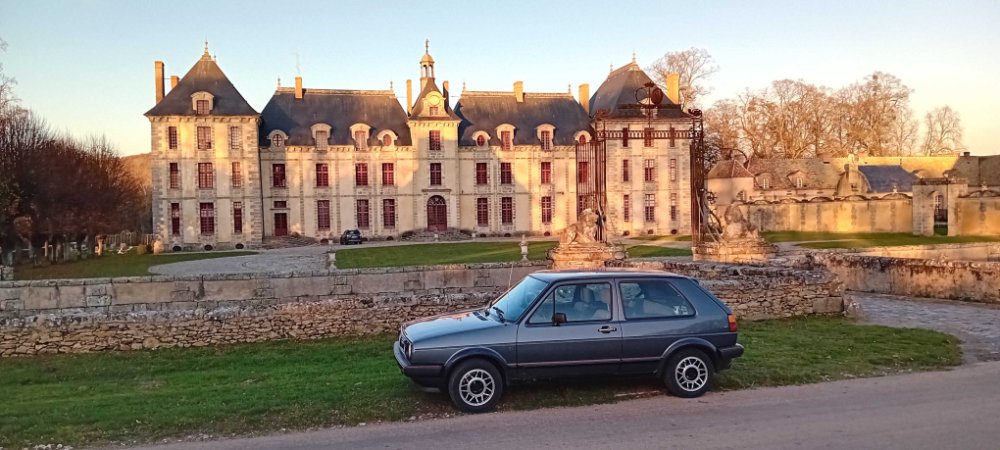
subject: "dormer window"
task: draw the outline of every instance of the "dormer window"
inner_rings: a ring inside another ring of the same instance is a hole
[[[795,184],[797,189],[802,189],[804,186],[804,181],[802,177],[798,175],[795,179]]]
[[[476,131],[472,136],[474,142],[477,148],[481,149],[485,149],[488,147],[490,138],[488,134],[484,131]]]
[[[287,135],[283,131],[279,130],[274,130],[268,134],[268,138],[270,141],[272,148],[279,148],[284,147],[287,139]]]
[[[761,179],[761,183],[762,189],[769,189],[769,180],[766,176]]]
[[[377,135],[377,139],[380,144],[384,147],[394,147],[397,139],[396,135],[393,131],[389,130],[383,130]]]
[[[200,91],[191,95],[192,103],[192,107],[196,114],[197,115],[209,115],[214,106],[213,101],[214,97],[210,92]]]
[[[484,147],[486,143],[486,138],[483,136],[481,135],[476,138],[476,145],[480,147]]]
[[[585,144],[590,141],[590,136],[588,132],[584,131],[580,131],[574,134],[574,141],[575,141],[579,144]]]
[[[324,148],[328,145],[329,139],[329,132],[325,130],[319,130],[314,134],[315,145],[320,148]]]
[[[434,116],[440,115],[439,114],[439,107],[435,106],[431,106],[430,108],[429,106],[429,115]]]
[[[392,136],[388,134],[384,134],[382,137],[382,145],[387,147],[392,146]]]
[[[496,135],[500,141],[500,145],[502,150],[508,151],[512,150],[513,144],[513,137],[515,129],[514,125],[508,124],[502,124],[496,128]]]
[[[552,150],[554,130],[554,126],[550,124],[542,124],[536,128],[537,138],[539,139],[541,150],[546,151]]]
[[[350,127],[351,132],[355,145],[355,149],[358,151],[363,151],[368,150],[368,140],[370,137],[370,131],[371,129],[369,125],[362,123],[357,123]]]

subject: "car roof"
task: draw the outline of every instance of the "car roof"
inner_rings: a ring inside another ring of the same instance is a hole
[[[644,269],[622,268],[605,268],[607,269],[567,270],[543,270],[532,273],[531,276],[546,282],[599,278],[646,278],[651,277],[690,278],[682,275],[670,272]]]

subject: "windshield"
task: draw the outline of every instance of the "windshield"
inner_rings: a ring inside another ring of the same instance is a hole
[[[520,282],[491,304],[491,308],[499,308],[502,312],[502,319],[508,321],[517,321],[534,300],[548,284],[531,276],[527,276]]]

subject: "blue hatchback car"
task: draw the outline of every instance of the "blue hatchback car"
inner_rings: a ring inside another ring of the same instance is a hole
[[[485,308],[425,318],[404,324],[393,350],[401,371],[419,385],[445,390],[458,408],[472,413],[493,410],[510,383],[529,379],[590,376],[656,375],[664,381],[670,393],[682,397],[698,397],[708,390],[715,372],[728,368],[732,359],[742,356],[744,349],[737,341],[737,323],[731,310],[692,278],[661,272],[610,271],[543,271],[529,275]]]

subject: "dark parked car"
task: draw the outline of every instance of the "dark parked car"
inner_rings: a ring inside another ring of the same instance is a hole
[[[359,230],[355,229],[349,229],[345,230],[340,238],[340,244],[343,245],[358,244],[362,244],[363,239],[361,234]]]
[[[660,272],[610,271],[606,272],[544,271],[531,274],[485,308],[427,318],[404,324],[393,350],[401,371],[419,385],[445,390],[457,407],[470,413],[493,410],[507,385],[520,380],[588,375],[595,376],[655,375],[665,382],[669,392],[680,397],[698,397],[708,390],[715,372],[729,367],[731,360],[742,355],[744,349],[737,341],[737,324],[731,310],[691,278]]]

